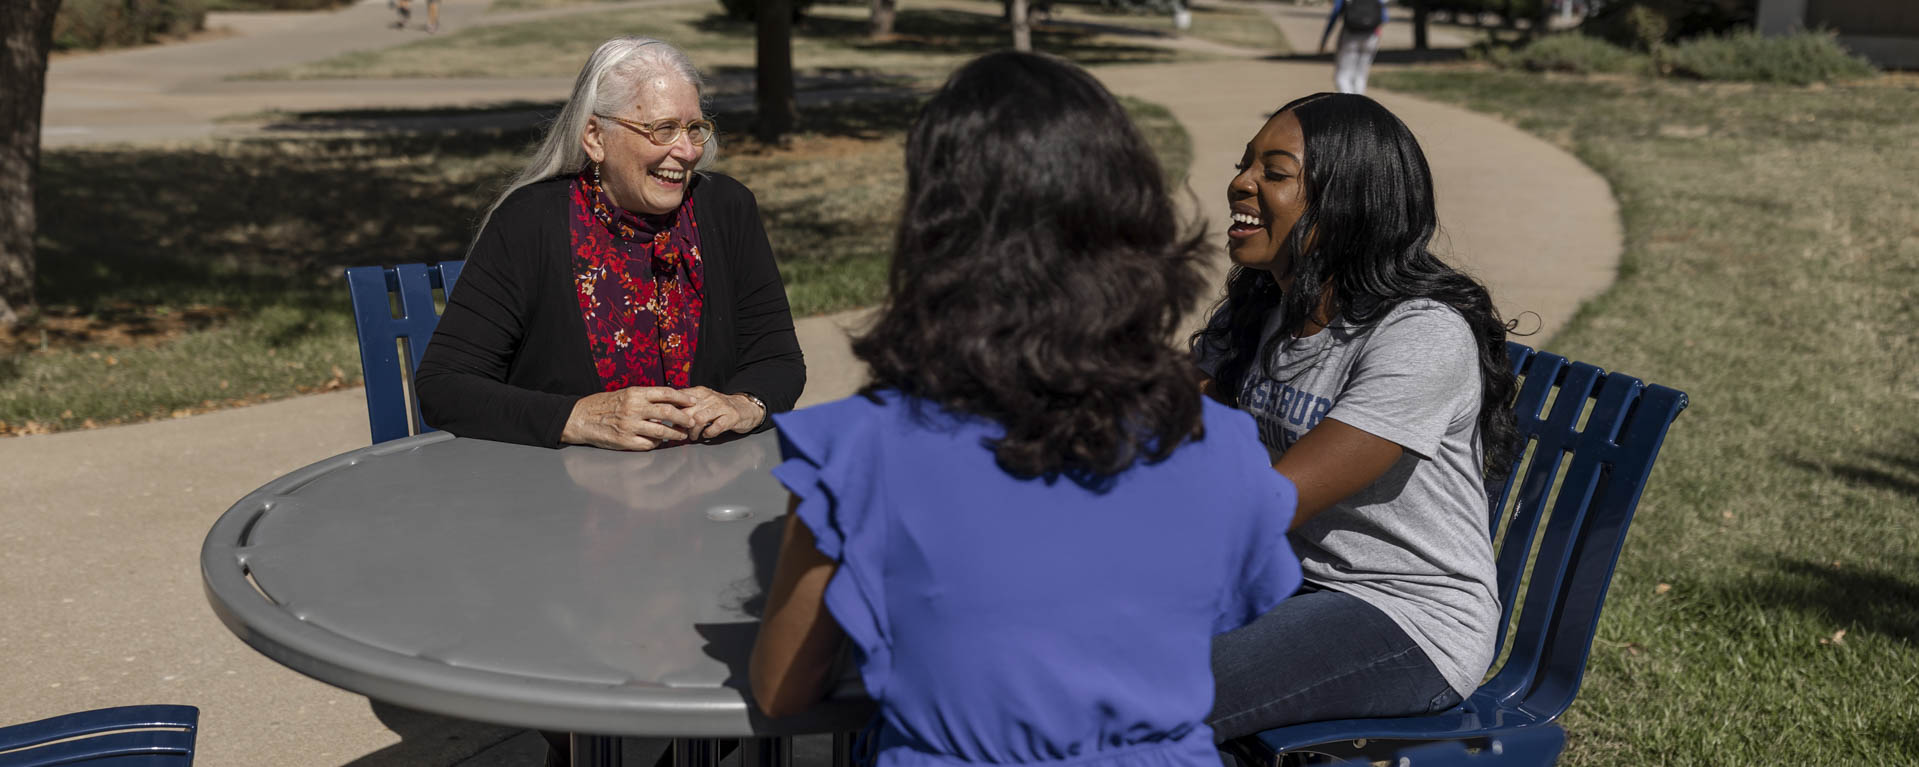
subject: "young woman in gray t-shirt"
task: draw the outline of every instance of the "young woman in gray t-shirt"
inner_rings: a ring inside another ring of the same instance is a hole
[[[1294,482],[1300,495],[1290,537],[1307,585],[1260,619],[1214,640],[1217,698],[1210,723],[1222,740],[1307,721],[1432,713],[1451,707],[1474,689],[1493,660],[1497,605],[1485,481],[1509,465],[1519,444],[1509,403],[1516,387],[1505,349],[1506,330],[1483,286],[1434,257],[1428,245],[1437,227],[1431,172],[1412,132],[1384,107],[1363,96],[1321,93],[1288,103],[1250,141],[1227,194],[1232,213],[1228,294],[1193,343],[1208,394],[1253,414],[1276,469]]]

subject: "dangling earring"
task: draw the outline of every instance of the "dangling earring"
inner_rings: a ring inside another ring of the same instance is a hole
[[[594,183],[596,187],[603,187],[603,183],[601,175],[601,163],[597,162],[593,162],[593,169]]]

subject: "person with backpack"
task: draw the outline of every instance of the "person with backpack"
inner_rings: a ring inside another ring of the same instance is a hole
[[[1387,21],[1386,0],[1335,0],[1319,45],[1319,54],[1325,54],[1327,41],[1336,25],[1341,27],[1335,61],[1334,79],[1337,92],[1352,94],[1364,94],[1370,68],[1379,47],[1384,26]]]

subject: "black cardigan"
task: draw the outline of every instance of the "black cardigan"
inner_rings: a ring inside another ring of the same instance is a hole
[[[422,414],[427,425],[464,436],[556,448],[575,402],[604,388],[591,359],[573,277],[569,222],[570,176],[534,183],[516,191],[498,207],[472,248],[415,377]],[[691,191],[700,228],[705,300],[689,382],[724,393],[752,393],[772,412],[790,411],[800,395],[806,375],[786,295],[752,193],[737,181],[719,174],[696,174]]]

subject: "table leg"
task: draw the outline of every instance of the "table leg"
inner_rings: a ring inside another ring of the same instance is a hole
[[[787,738],[775,737],[773,738],[756,738],[744,742],[742,767],[791,767],[791,741]]]
[[[673,767],[717,767],[720,756],[720,745],[717,740],[705,739],[685,739],[675,738],[672,743],[673,753]]]
[[[853,760],[853,746],[857,733],[851,732],[833,733],[832,760],[832,767],[851,767]]]
[[[575,733],[570,735],[572,767],[622,767],[623,741],[618,737],[591,735]]]

